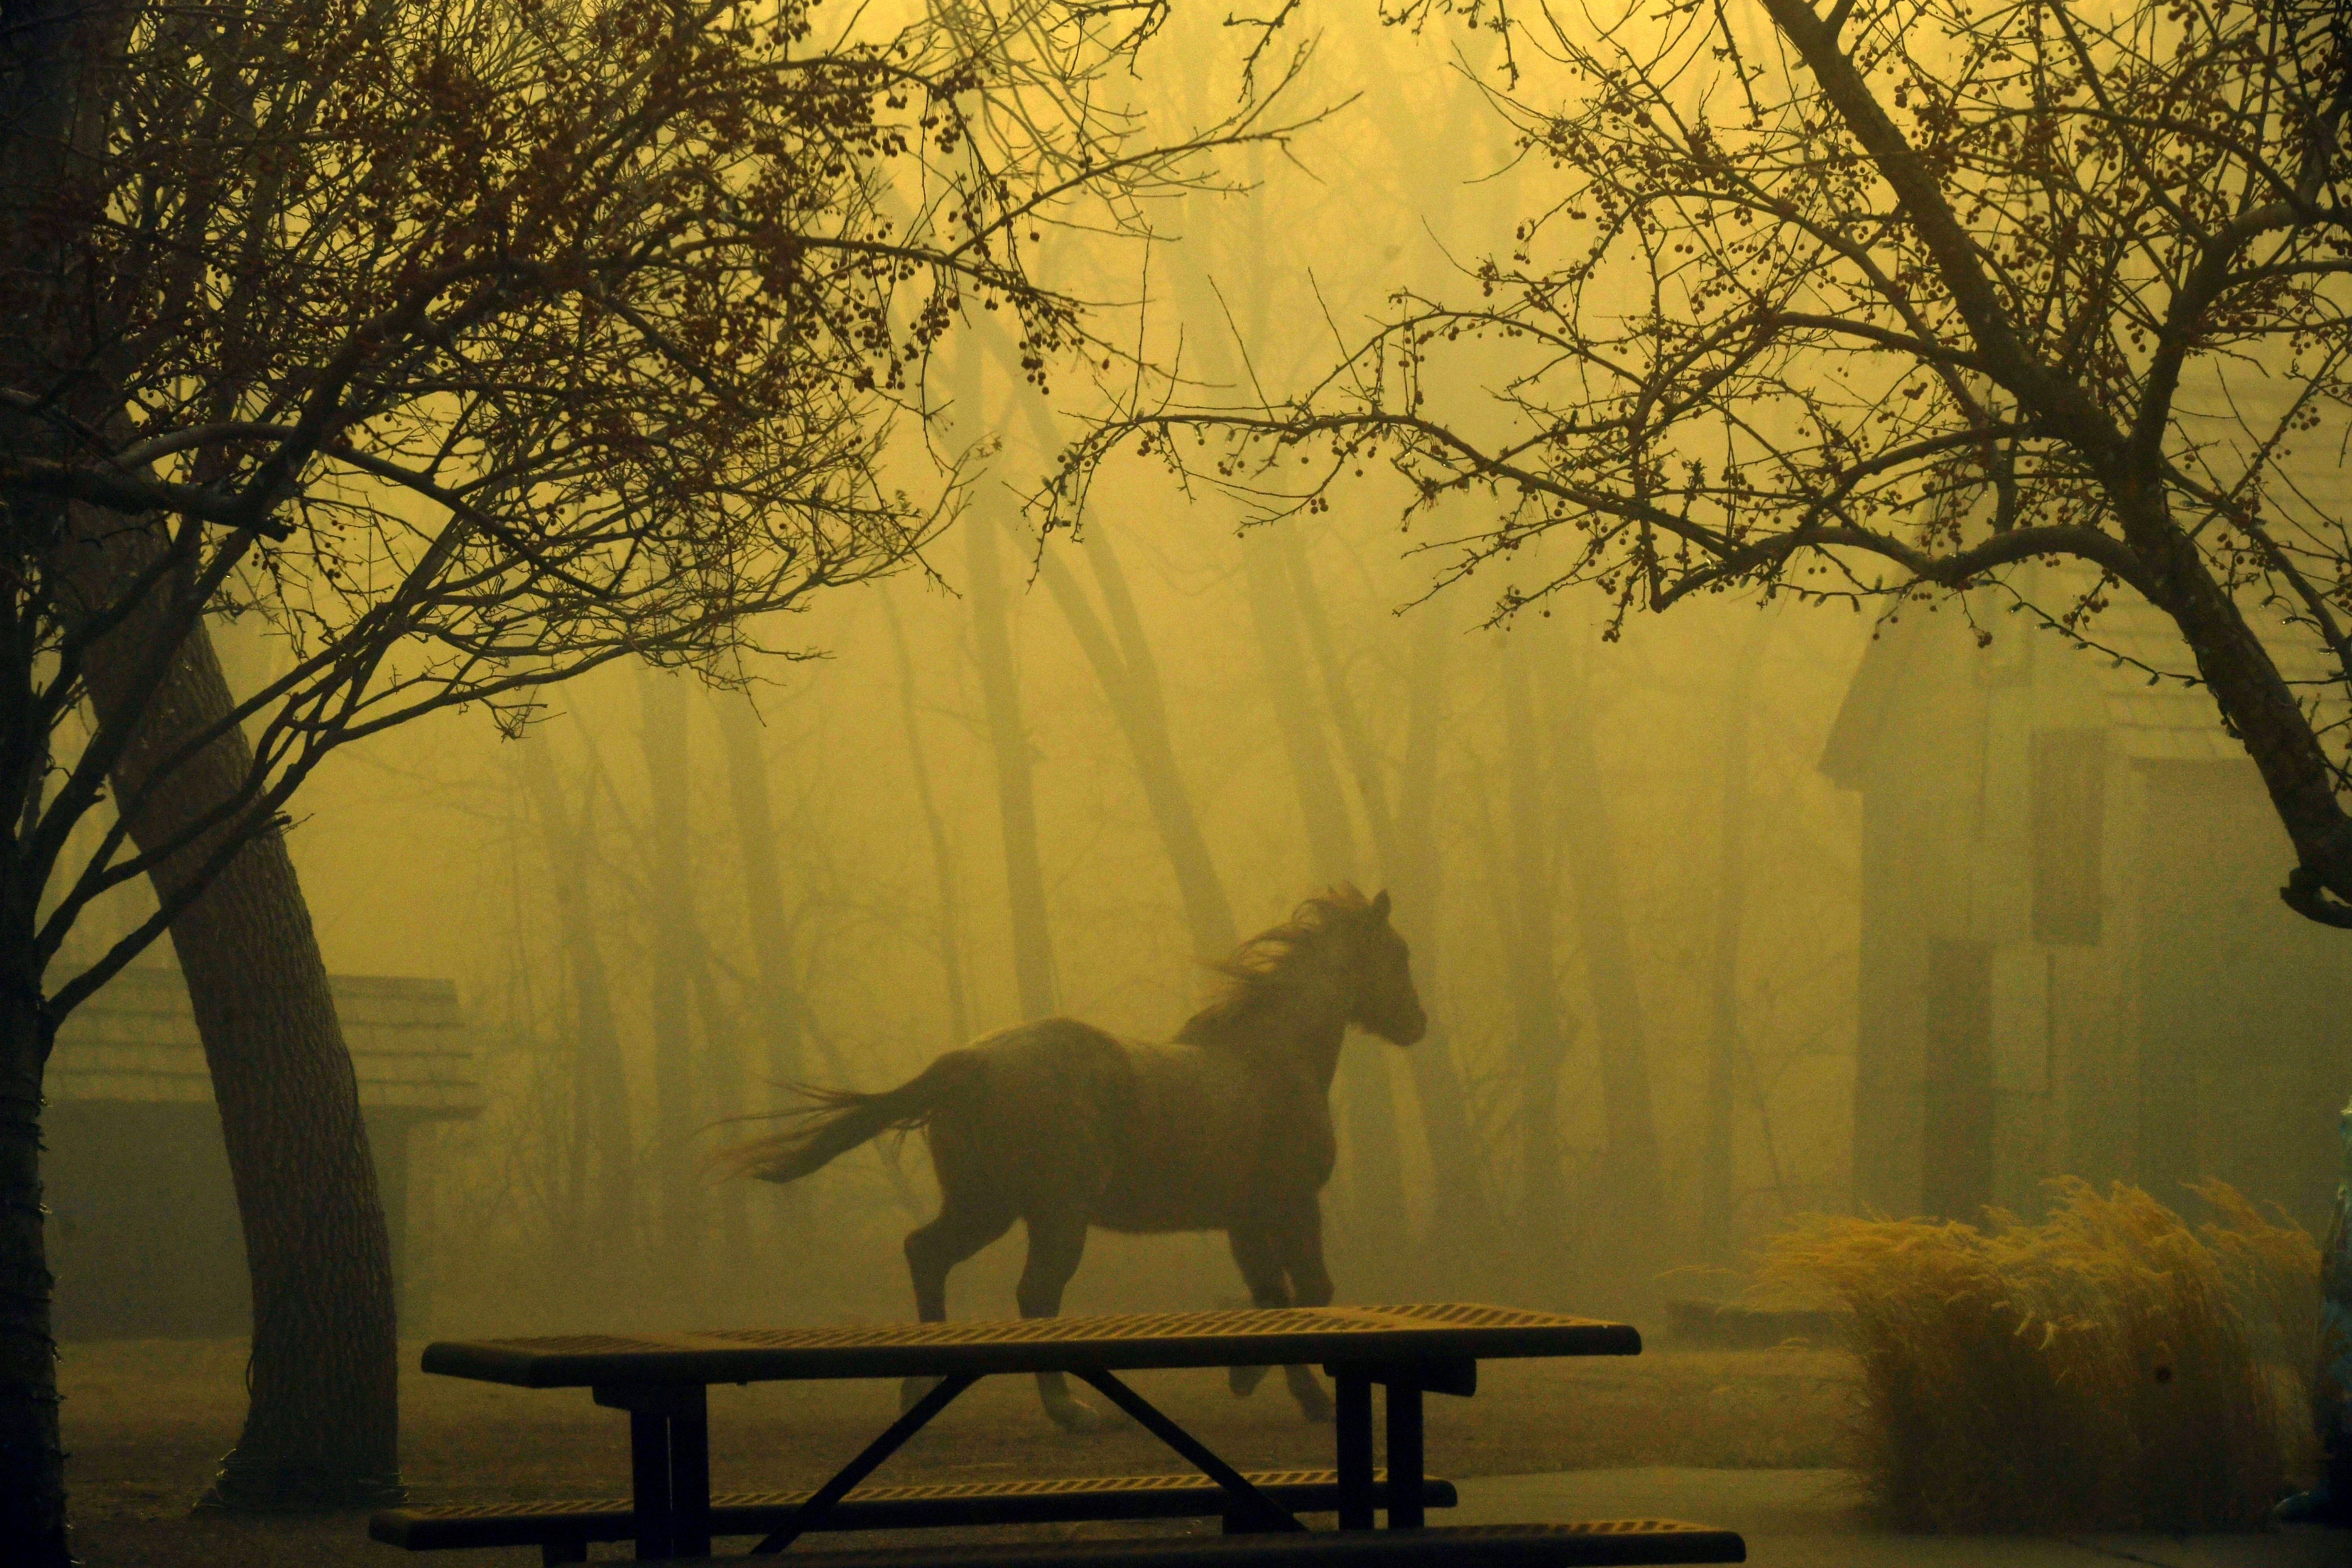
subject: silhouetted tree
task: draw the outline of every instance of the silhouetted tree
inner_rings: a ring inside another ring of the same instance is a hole
[[[1087,79],[1141,41],[1150,13],[1038,1],[815,43],[808,12],[442,3],[377,8],[321,0],[165,7],[21,0],[0,36],[0,1561],[57,1564],[68,1557],[40,1199],[39,1087],[58,1020],[211,891],[223,930],[296,953],[273,1009],[323,993],[280,878],[277,823],[289,798],[328,752],[426,712],[469,703],[516,727],[545,684],[621,657],[726,674],[760,614],[896,567],[929,535],[936,515],[879,479],[877,456],[908,364],[973,302],[1010,308],[1032,369],[1085,340],[1076,302],[1029,279],[1029,246],[1057,219],[1137,229],[1136,196],[1202,149],[1270,131],[1247,119],[1155,152],[1089,96]],[[310,1048],[271,1108],[222,1107],[256,1261],[256,1409],[241,1453],[372,1486],[397,1472],[389,1263],[347,1058]],[[89,900],[128,879],[152,876],[161,906],[82,973],[48,990],[45,965]],[[221,610],[263,615],[290,639],[287,668],[232,701],[200,626]],[[268,1238],[311,1224],[352,1267],[328,1281],[264,1269]],[[270,1367],[316,1368],[312,1398],[279,1436],[260,1431]],[[79,866],[61,852],[111,779],[120,818]],[[97,721],[78,752],[52,757],[58,726],[87,700]],[[902,222],[877,211],[894,181],[926,203]],[[319,1020],[296,1018],[277,1038],[315,1047]],[[226,959],[182,948],[192,975]]]
[[[1408,480],[1420,505],[1464,489],[1493,497],[1494,521],[1464,535],[1451,576],[1506,563],[1531,538],[1560,536],[1538,579],[1504,584],[1499,609],[1580,583],[1631,610],[1743,587],[1854,604],[1987,585],[2028,594],[2011,568],[2053,558],[2080,565],[2032,616],[2095,644],[2108,599],[2136,594],[2172,621],[2194,669],[2149,673],[2203,686],[2258,769],[2297,858],[2282,896],[2308,919],[2352,927],[2352,839],[2339,721],[2352,658],[2352,556],[2339,507],[2294,456],[2352,404],[2351,31],[2338,0],[2125,0],[2097,7],[2051,0],[1984,9],[1951,0],[1761,0],[1777,47],[1759,58],[1724,9],[1625,8],[1591,26],[1529,28],[1490,8],[1457,8],[1506,37],[1516,63],[1557,95],[1496,93],[1537,170],[1515,251],[1479,262],[1466,303],[1412,294],[1327,377],[1270,408],[1149,405],[1105,425],[1069,453],[1057,500],[1066,515],[1099,455],[1129,441],[1258,495],[1286,464],[1287,503],[1321,506],[1333,480],[1380,461]]]

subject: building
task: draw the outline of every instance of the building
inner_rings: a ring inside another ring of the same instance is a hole
[[[1856,1204],[1884,1213],[1973,1217],[1988,1202],[2030,1213],[2048,1175],[2133,1179],[2167,1202],[2183,1203],[2183,1184],[2215,1176],[2324,1226],[2336,1177],[2336,1114],[2352,1090],[2352,936],[2294,917],[2275,894],[2294,859],[2251,762],[2220,724],[2208,692],[2149,676],[2192,668],[2169,620],[2125,592],[2095,621],[2095,650],[2004,615],[1984,590],[1965,605],[1913,605],[1871,646],[1847,693],[1820,765],[1835,783],[1863,795],[1862,912],[1853,1158]],[[2311,658],[2284,636],[2274,643],[2291,680],[2320,677]],[[2064,600],[2070,584],[2044,568],[2040,591]],[[1979,648],[1976,627],[1997,623],[1991,646]]]
[[[61,1338],[236,1337],[250,1332],[250,1302],[241,1232],[212,1089],[184,986],[175,967],[141,965],[126,970],[68,1017],[47,1068],[45,1166],[58,1331]],[[330,982],[354,1064],[392,1239],[403,1320],[414,1321],[423,1307],[422,1237],[412,1231],[412,1134],[429,1122],[476,1116],[482,1102],[452,984],[437,980],[341,976]]]

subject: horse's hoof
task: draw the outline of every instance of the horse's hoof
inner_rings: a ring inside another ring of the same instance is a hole
[[[1234,1396],[1245,1398],[1250,1396],[1263,1381],[1268,1369],[1261,1366],[1237,1366],[1229,1368],[1229,1386]]]
[[[1330,1425],[1334,1420],[1333,1405],[1328,1396],[1316,1399],[1299,1398],[1298,1405],[1305,1421],[1310,1425]]]
[[[1112,1423],[1108,1417],[1089,1405],[1073,1399],[1062,1404],[1047,1407],[1047,1414],[1060,1428],[1070,1433],[1081,1435],[1096,1435],[1108,1430]]]

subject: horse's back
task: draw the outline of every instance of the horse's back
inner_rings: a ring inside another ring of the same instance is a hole
[[[1002,1030],[952,1054],[971,1060],[974,1090],[932,1118],[929,1129],[933,1162],[945,1195],[1008,1205],[1021,1214],[1098,1193],[1107,1186],[1127,1128],[1134,1120],[1135,1074],[1127,1046],[1104,1031],[1074,1019],[1052,1018]]]
[[[1090,1223],[1120,1231],[1160,1232],[1225,1228],[1249,1206],[1259,1169],[1267,1108],[1265,1087],[1238,1057],[1191,1046],[1134,1044],[1077,1020],[1054,1018],[1003,1030],[955,1053],[971,1064],[962,1071],[973,1089],[931,1119],[931,1155],[944,1193],[1022,1215],[1082,1205]]]

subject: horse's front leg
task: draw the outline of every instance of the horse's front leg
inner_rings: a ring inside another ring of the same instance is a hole
[[[1275,1237],[1282,1268],[1286,1273],[1291,1301],[1299,1307],[1322,1307],[1333,1300],[1334,1288],[1325,1262],[1318,1198],[1311,1194],[1286,1213]],[[1332,1400],[1311,1367],[1290,1365],[1284,1368],[1290,1391],[1307,1421],[1326,1424],[1333,1418]]]
[[[1271,1229],[1257,1226],[1231,1228],[1228,1242],[1255,1306],[1261,1309],[1283,1309],[1292,1304],[1282,1265],[1280,1252]],[[1248,1397],[1270,1370],[1263,1365],[1229,1367],[1229,1386],[1237,1396]]]
[[[1024,1271],[1016,1288],[1016,1301],[1024,1319],[1058,1315],[1064,1290],[1082,1258],[1088,1224],[1083,1214],[1032,1215],[1027,1220],[1028,1251]],[[1071,1394],[1063,1373],[1037,1373],[1038,1391],[1047,1414],[1060,1427],[1072,1432],[1089,1433],[1104,1430],[1108,1423],[1097,1410]]]

